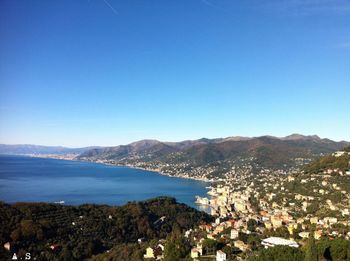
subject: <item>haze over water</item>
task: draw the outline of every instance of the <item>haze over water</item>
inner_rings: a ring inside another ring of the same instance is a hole
[[[143,170],[84,162],[37,158],[18,156],[8,156],[0,155],[0,201],[4,201],[9,203],[20,202],[48,202],[65,201],[65,204],[74,205],[89,203],[116,205],[122,205],[130,201],[135,201],[143,200],[159,196],[168,196],[175,197],[178,201],[199,209],[194,203],[195,195],[205,196],[207,191],[206,187],[208,183],[192,180],[164,176],[157,173]]]

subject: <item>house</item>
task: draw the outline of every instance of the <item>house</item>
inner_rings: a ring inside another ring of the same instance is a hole
[[[246,205],[244,201],[240,200],[241,201],[236,201],[234,204],[235,209],[240,212],[246,212]]]
[[[146,255],[145,253],[144,258],[155,258],[155,256],[154,251],[152,247],[148,247],[146,250]]]
[[[297,224],[303,224],[305,220],[303,219],[305,218],[299,218],[295,221],[297,221]]]
[[[290,223],[287,228],[290,235],[293,235],[295,228],[297,227],[296,224]]]
[[[282,226],[282,219],[279,217],[272,216],[271,219],[272,226],[275,228],[278,228]]]
[[[346,216],[345,215],[349,216],[350,214],[349,209],[343,209],[342,211],[341,209],[342,216]]]
[[[207,238],[210,239],[215,239],[214,234],[212,233],[208,234],[207,233]]]
[[[214,233],[215,232],[217,234],[223,232],[225,228],[224,227],[223,225],[218,225],[215,229]]]
[[[296,178],[292,176],[288,176],[288,182],[294,181],[295,179]]]
[[[337,223],[337,218],[333,217],[325,217],[324,220],[325,223],[328,224],[332,225]]]
[[[238,221],[234,223],[234,228],[237,229],[239,229],[242,225],[243,227],[243,222],[241,219],[239,220]]]
[[[239,234],[239,231],[234,229],[231,229],[230,239],[231,237],[231,239],[235,239],[238,238]]]
[[[212,226],[208,224],[204,225],[200,225],[199,228],[202,230],[204,230],[209,233],[212,229]]]
[[[146,250],[146,254],[144,256],[145,259],[151,258],[160,259],[162,257],[163,249],[164,251],[164,246],[160,244],[159,244],[155,247],[148,247]]]
[[[234,246],[244,252],[248,250],[249,246],[242,241],[240,240],[238,240],[234,242]]]
[[[10,242],[8,242],[4,244],[4,248],[8,251],[10,251],[11,247],[11,246]]]
[[[228,260],[226,258],[226,253],[220,250],[219,249],[216,253],[216,261],[224,261]]]
[[[310,223],[313,224],[317,224],[318,222],[318,217],[313,217],[311,218],[310,219]]]
[[[314,233],[314,237],[317,241],[318,240],[322,237],[322,230],[316,230]]]
[[[271,229],[272,227],[272,226],[271,222],[265,222],[264,224],[266,228],[267,229]]]
[[[199,253],[199,255],[203,255],[203,248],[201,243],[198,243],[197,245],[197,249]]]
[[[339,157],[345,154],[347,152],[343,151],[337,151],[332,154],[332,155],[336,157]]]
[[[197,248],[192,248],[191,251],[191,258],[194,258],[192,259],[197,258],[201,255],[200,254]]]
[[[234,227],[234,223],[237,221],[234,220],[230,220],[226,221],[227,228],[228,227]]]

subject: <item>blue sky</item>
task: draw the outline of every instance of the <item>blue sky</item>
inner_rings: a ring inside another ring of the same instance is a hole
[[[185,0],[127,0],[35,1],[1,0],[0,8],[0,143],[16,144],[23,143],[72,146],[101,145],[118,145],[145,138],[173,141],[206,137],[277,135],[284,136],[292,133],[313,134],[337,140],[350,140],[350,2],[346,0]]]

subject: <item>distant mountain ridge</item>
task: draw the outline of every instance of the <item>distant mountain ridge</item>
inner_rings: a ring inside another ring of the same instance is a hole
[[[208,139],[204,138],[196,140],[190,140],[178,142],[163,142],[155,140],[142,140],[126,145],[111,147],[98,148],[84,152],[76,158],[83,160],[96,161],[112,161],[117,164],[138,165],[143,162],[149,164],[155,163],[159,165],[180,166],[190,169],[201,167],[205,168],[214,165],[220,165],[230,167],[234,166],[239,161],[243,159],[249,159],[252,165],[260,169],[269,168],[273,169],[295,167],[296,161],[300,158],[311,160],[323,154],[327,154],[343,148],[350,145],[347,141],[336,142],[328,139],[322,139],[316,135],[308,136],[297,134],[293,134],[282,138],[272,136],[250,137],[232,137],[213,139]]]
[[[299,134],[293,134],[285,137],[266,136],[254,137],[247,137],[235,136],[223,138],[217,138],[213,139],[203,138],[195,140],[188,140],[177,142],[164,142],[156,140],[148,139],[137,141],[129,144],[109,147],[97,147],[69,148],[58,146],[20,145],[10,145],[0,144],[0,154],[46,154],[67,155],[69,154],[76,155],[75,159],[87,161],[92,161],[107,162],[120,165],[127,165],[141,167],[149,169],[159,170],[165,172],[175,173],[192,171],[196,173],[202,173],[209,169],[211,173],[223,173],[229,171],[233,168],[239,167],[246,168],[248,164],[251,172],[268,169],[273,170],[288,170],[300,168],[300,166],[313,160],[320,156],[334,152],[350,145],[350,142],[344,141],[337,142],[329,139],[322,139],[316,135],[307,136]]]
[[[69,154],[80,154],[84,152],[92,149],[97,147],[72,148],[69,148],[61,146],[44,146],[40,145],[22,144],[14,145],[0,144],[0,154],[23,154],[21,155],[30,154],[56,154],[60,155]]]

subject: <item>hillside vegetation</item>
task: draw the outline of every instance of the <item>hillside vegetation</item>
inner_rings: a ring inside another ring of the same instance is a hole
[[[38,203],[19,203],[11,205],[0,203],[0,210],[0,242],[11,242],[11,252],[15,252],[23,257],[26,252],[30,252],[32,257],[36,257],[36,260],[81,260],[103,252],[120,244],[135,244],[139,238],[146,238],[147,240],[165,238],[175,228],[181,231],[191,228],[203,222],[211,222],[211,217],[184,204],[178,204],[174,198],[161,197],[141,202],[132,202],[120,207],[115,207],[104,205],[65,206],[52,204]],[[0,260],[9,260],[12,254],[1,248]]]
[[[310,173],[317,173],[325,171],[329,170],[327,169],[338,170],[344,172],[348,170],[350,170],[350,146],[343,150],[345,154],[338,156],[333,155],[329,155],[322,157],[321,157],[311,163],[304,168],[305,172]]]

